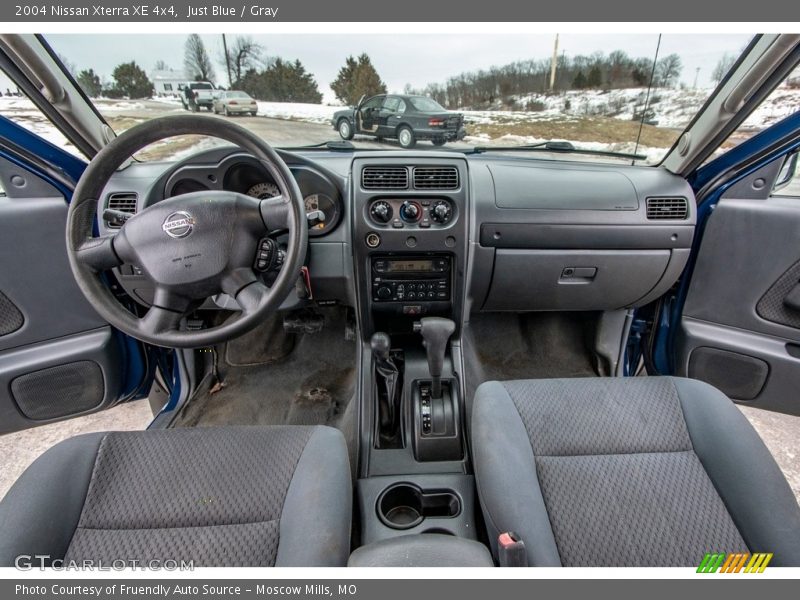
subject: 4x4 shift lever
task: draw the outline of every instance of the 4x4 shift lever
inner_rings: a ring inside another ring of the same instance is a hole
[[[393,357],[391,351],[391,341],[388,334],[381,332],[375,332],[370,341],[370,345],[374,359],[376,379],[380,442],[393,440],[399,435],[399,424],[401,389],[401,383],[400,368],[403,360]]]
[[[455,330],[455,323],[451,320],[439,317],[426,317],[414,323],[413,329],[422,335],[427,354],[428,365],[431,378],[431,398],[438,399],[442,397],[441,375],[448,341]]]

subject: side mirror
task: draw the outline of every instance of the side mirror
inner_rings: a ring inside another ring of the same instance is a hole
[[[786,157],[773,187],[773,192],[777,191],[784,188],[790,184],[794,178],[796,171],[798,160],[798,152],[796,152],[791,155]]]

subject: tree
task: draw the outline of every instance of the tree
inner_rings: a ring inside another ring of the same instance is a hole
[[[572,87],[575,89],[584,89],[587,85],[587,81],[585,76],[582,70],[579,70],[575,76],[572,83]]]
[[[719,60],[712,72],[712,80],[717,84],[719,84],[733,66],[736,60],[735,56],[726,52]]]
[[[157,71],[167,71],[171,70],[171,69],[167,63],[163,60],[157,60],[154,66],[154,70]]]
[[[187,39],[185,44],[184,65],[187,76],[197,81],[212,81],[214,78],[214,71],[212,63],[202,40],[198,34],[190,34]]]
[[[227,55],[223,55],[223,59],[231,76],[232,80],[230,84],[232,88],[236,88],[241,87],[243,78],[248,71],[255,69],[261,60],[261,55],[263,51],[263,47],[248,36],[237,36],[229,46]]]
[[[657,62],[655,79],[659,87],[672,87],[676,85],[680,76],[683,67],[681,59],[678,55],[673,53],[662,58]]]
[[[348,105],[355,105],[362,96],[372,96],[377,94],[386,93],[387,89],[385,84],[380,77],[367,54],[363,53],[357,59],[351,56],[346,59],[346,63],[339,71],[336,78],[330,85],[338,99]]]
[[[298,59],[293,62],[275,58],[261,73],[251,68],[241,79],[239,87],[257,99],[268,101],[285,102],[299,102],[319,104],[322,100],[322,96],[312,75],[306,72],[305,68]]]
[[[101,95],[102,91],[102,84],[99,76],[90,68],[81,71],[77,76],[76,81],[87,96],[95,98]]]
[[[587,79],[587,87],[592,88],[598,88],[602,86],[602,73],[598,64],[596,64],[591,67]]]
[[[107,89],[107,94],[111,97],[126,97],[132,99],[137,99],[151,97],[153,90],[153,86],[146,74],[133,60],[132,62],[120,64],[113,70],[112,75],[114,82],[111,88]]]

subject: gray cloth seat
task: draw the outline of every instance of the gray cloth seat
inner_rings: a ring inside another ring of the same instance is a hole
[[[514,530],[525,541],[530,566],[697,566],[706,552],[773,552],[772,565],[800,566],[800,509],[784,476],[754,429],[730,400],[712,386],[693,380],[665,377],[506,381],[483,383],[476,392],[471,422],[474,465],[482,509],[495,554],[498,533]]]
[[[35,461],[17,481],[0,504],[0,566],[11,566],[19,555],[47,555],[51,561],[126,561],[147,564],[151,561],[193,561],[195,566],[345,566],[349,555],[352,488],[346,444],[340,431],[326,427],[224,427],[100,433],[77,436],[54,446]]]

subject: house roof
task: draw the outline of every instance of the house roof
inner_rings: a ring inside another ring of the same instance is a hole
[[[155,70],[150,73],[150,78],[152,82],[164,80],[175,81],[175,80],[182,81],[188,81],[189,79],[183,71],[169,69],[171,70]]]

